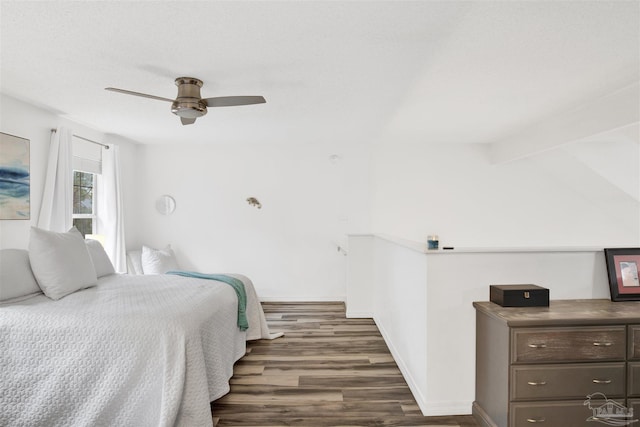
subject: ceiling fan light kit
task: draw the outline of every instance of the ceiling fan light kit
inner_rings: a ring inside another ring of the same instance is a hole
[[[171,112],[182,118],[191,119],[195,119],[204,115],[207,113],[207,105],[202,99],[200,92],[200,88],[203,86],[203,82],[198,79],[187,77],[180,77],[175,80],[175,83],[178,88],[178,94],[176,100],[172,102]]]
[[[180,77],[175,80],[175,83],[178,88],[178,94],[175,100],[112,87],[104,88],[107,90],[137,96],[153,99],[171,102],[171,109],[172,113],[180,117],[183,125],[193,124],[198,117],[204,116],[207,112],[207,107],[221,107],[246,105],[267,103],[263,96],[233,96],[208,98],[202,99],[200,89],[203,85],[202,81],[196,78],[190,77]]]

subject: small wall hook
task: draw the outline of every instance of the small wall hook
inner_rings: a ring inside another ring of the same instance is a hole
[[[257,209],[261,209],[262,206],[260,202],[254,197],[250,197],[246,199],[246,200],[248,204],[257,208]]]

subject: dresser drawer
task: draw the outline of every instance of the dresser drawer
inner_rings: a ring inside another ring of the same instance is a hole
[[[640,397],[640,362],[632,362],[628,364],[628,395],[632,397]]]
[[[593,424],[587,421],[593,414],[593,408],[605,401],[595,402],[590,406],[584,404],[585,399],[575,401],[554,402],[518,403],[511,403],[510,408],[509,427],[584,427]],[[624,405],[624,399],[611,399],[622,405]]]
[[[623,397],[625,393],[625,362],[616,363],[587,363],[567,365],[538,365],[528,366],[516,365],[511,368],[511,400],[538,400],[561,399],[580,399],[594,392],[604,393],[608,397]]]
[[[630,325],[628,331],[629,338],[628,343],[628,358],[631,359],[640,360],[640,325]]]
[[[627,408],[629,409],[633,409],[633,413],[636,414],[640,414],[640,399],[628,399],[627,402]],[[635,416],[634,419],[639,417]],[[633,423],[629,425],[633,426]]]
[[[512,363],[545,363],[578,361],[611,360],[609,361],[624,360],[626,355],[626,326],[607,326],[605,327],[576,327],[544,328],[514,328],[511,333],[512,343],[511,359]]]

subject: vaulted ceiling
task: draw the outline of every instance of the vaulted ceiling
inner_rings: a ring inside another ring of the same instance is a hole
[[[106,133],[118,134],[142,143],[247,143],[274,144],[284,142],[304,144],[392,141],[419,143],[495,143],[498,162],[530,149],[526,138],[545,129],[562,134],[563,118],[573,127],[607,111],[625,119],[610,120],[568,135],[567,139],[621,132],[637,139],[640,66],[640,1],[287,1],[156,1],[34,2],[1,1],[0,92],[55,112]],[[111,86],[169,98],[176,97],[175,77],[192,76],[203,80],[202,96],[264,95],[267,104],[212,109],[193,125],[185,126],[170,111],[170,103],[104,91]],[[503,145],[521,144],[514,154]]]

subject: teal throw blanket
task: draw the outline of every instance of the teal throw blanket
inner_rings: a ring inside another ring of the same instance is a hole
[[[241,331],[247,330],[249,326],[246,315],[246,309],[247,299],[244,284],[241,280],[230,276],[219,274],[205,274],[196,272],[182,271],[170,271],[165,274],[179,275],[179,276],[212,280],[223,282],[231,286],[236,292],[238,299],[238,309],[237,324]]]

